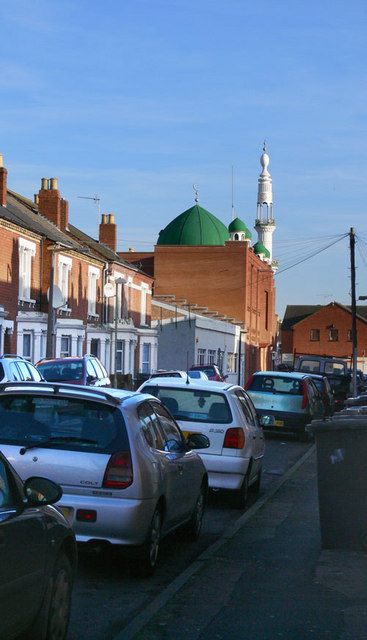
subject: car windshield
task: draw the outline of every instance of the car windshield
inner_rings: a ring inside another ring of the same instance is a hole
[[[297,395],[303,395],[302,380],[288,377],[260,375],[254,375],[247,388],[248,391],[257,391],[275,393],[283,393],[287,394],[291,393]]]
[[[47,397],[39,395],[17,394],[9,394],[0,397],[0,443],[20,445],[26,449],[39,445],[51,448],[110,453],[117,450],[126,448],[127,436],[121,412],[117,408],[108,406],[94,401],[72,398]]]
[[[219,423],[224,424],[232,422],[232,417],[230,408],[225,395],[217,392],[187,388],[163,388],[152,384],[144,387],[144,393],[148,393],[158,398],[164,403],[171,413],[177,420],[184,421],[191,421],[207,423]]]
[[[83,361],[79,360],[73,360],[65,362],[58,362],[52,361],[40,363],[38,369],[46,380],[52,382],[75,381],[82,379],[83,375]]]
[[[207,376],[211,376],[216,375],[216,371],[213,366],[207,366],[209,367],[201,366],[199,367],[193,368],[192,371],[198,370],[196,371],[203,371]]]

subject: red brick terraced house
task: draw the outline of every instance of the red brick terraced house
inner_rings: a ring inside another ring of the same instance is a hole
[[[7,173],[0,153],[0,240],[2,249],[0,263],[0,353],[18,353],[34,363],[46,356],[51,344],[52,356],[78,356],[91,352],[102,360],[110,374],[114,374],[116,369],[120,384],[130,385],[140,372],[150,372],[156,368],[157,354],[156,331],[151,328],[151,299],[153,278],[116,254],[116,228],[113,215],[102,217],[99,240],[94,240],[70,224],[68,202],[61,198],[56,178],[42,179],[41,188],[33,201],[7,188]],[[50,323],[51,312],[48,300],[52,272],[55,291],[54,300],[54,320]],[[50,336],[50,325],[53,329],[52,340]]]

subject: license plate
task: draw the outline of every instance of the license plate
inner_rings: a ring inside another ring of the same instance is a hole
[[[284,426],[284,421],[282,420],[274,420],[274,426]]]

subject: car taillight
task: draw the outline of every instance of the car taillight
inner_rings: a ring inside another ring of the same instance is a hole
[[[302,400],[302,409],[305,409],[307,404],[308,397],[307,390],[307,385],[304,379],[302,382],[303,399]]]
[[[243,449],[245,441],[245,436],[242,428],[228,428],[225,435],[223,447],[226,448]]]
[[[115,453],[111,456],[106,468],[102,486],[105,488],[119,489],[123,489],[131,485],[133,481],[133,471],[130,451],[121,451]]]
[[[247,390],[250,386],[254,376],[252,374],[251,376],[246,383],[244,389]]]
[[[216,381],[220,381],[220,376],[218,375],[216,375],[214,379]]]

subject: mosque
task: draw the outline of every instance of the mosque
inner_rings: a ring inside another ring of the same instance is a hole
[[[199,205],[197,191],[194,205],[176,217],[160,232],[153,252],[136,252],[132,249],[119,255],[154,277],[154,298],[167,300],[240,326],[240,338],[244,337],[246,377],[256,370],[272,368],[272,355],[275,349],[277,329],[277,318],[275,312],[275,296],[274,275],[279,264],[273,259],[272,236],[276,228],[273,213],[272,179],[268,170],[269,160],[265,143],[260,160],[262,170],[258,179],[257,210],[254,228],[257,234],[257,241],[252,245],[252,235],[247,225],[238,217],[233,218],[228,227],[214,215]]]

